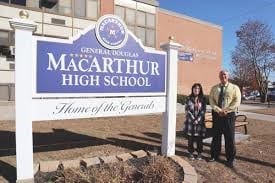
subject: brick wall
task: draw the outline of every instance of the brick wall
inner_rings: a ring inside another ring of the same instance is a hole
[[[174,36],[175,41],[183,45],[183,50],[188,50],[194,54],[194,58],[193,62],[179,61],[178,64],[178,94],[190,94],[191,90],[191,87],[194,82],[198,82],[202,84],[205,93],[208,94],[210,91],[211,87],[219,81],[218,77],[218,73],[221,68],[222,62],[222,28],[218,26],[205,22],[188,17],[186,18],[183,16],[169,12],[165,10],[159,10],[157,14],[157,45],[167,42],[169,36]]]

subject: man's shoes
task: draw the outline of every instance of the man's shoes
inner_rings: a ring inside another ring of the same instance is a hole
[[[189,157],[190,160],[194,160],[195,158],[193,154],[191,153],[190,152]]]
[[[209,162],[218,162],[219,160],[220,159],[216,158],[211,157],[208,161]]]
[[[196,158],[198,160],[202,160],[202,155],[199,153]]]
[[[226,164],[226,166],[232,169],[234,168],[234,165],[232,161],[227,161]]]

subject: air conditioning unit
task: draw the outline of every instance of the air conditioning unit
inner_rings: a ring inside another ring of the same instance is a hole
[[[15,55],[15,47],[14,46],[10,46],[10,53],[11,55]]]

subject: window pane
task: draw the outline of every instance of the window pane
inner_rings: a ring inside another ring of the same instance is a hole
[[[119,16],[122,20],[125,20],[125,16],[124,11],[125,13],[125,8],[119,6],[115,6],[115,15]]]
[[[58,3],[59,3],[58,8],[58,10],[60,14],[69,15],[71,14],[71,0],[59,0]]]
[[[145,12],[142,12],[138,11],[137,14],[137,25],[145,26]]]
[[[74,3],[74,11],[75,11],[74,13],[75,17],[85,17],[86,15],[86,0],[75,0]]]
[[[155,16],[156,15],[152,14],[147,13],[146,16],[147,19],[146,26],[149,27],[155,28]]]
[[[147,29],[146,32],[146,45],[151,47],[155,47],[155,30]]]
[[[48,12],[54,13],[58,13],[58,9],[59,3],[56,3],[54,7],[53,5],[53,7],[49,9],[50,8],[46,8],[44,9]]]
[[[87,10],[86,8],[87,12],[87,18],[96,19],[97,19],[98,15],[98,2],[96,1],[91,0],[87,0],[87,8],[86,6]]]
[[[133,24],[135,24],[135,10],[131,9],[126,9],[126,23]]]
[[[145,34],[146,36],[145,28],[139,27],[137,27],[136,31],[136,35],[140,40],[141,38],[142,43],[145,44]]]
[[[27,0],[26,3],[27,8],[28,7],[35,8],[39,8],[39,0]]]
[[[0,0],[0,2],[9,3],[9,0]]]
[[[10,40],[10,45],[13,45],[14,47],[15,43],[15,33],[14,32],[10,32],[10,38],[9,36]]]
[[[11,0],[11,4],[15,4],[19,5],[26,6],[26,0]]]
[[[128,26],[127,24],[127,28],[133,33],[135,33],[135,27],[133,26]]]
[[[0,45],[8,45],[9,43],[9,38],[8,35],[9,37],[9,32],[1,31],[0,32]]]
[[[12,70],[16,69],[15,68],[15,64],[14,63],[10,63],[9,65],[9,69]]]

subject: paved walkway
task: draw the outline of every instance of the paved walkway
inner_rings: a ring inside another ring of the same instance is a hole
[[[275,122],[275,116],[271,115],[260,114],[256,113],[248,112],[240,111],[239,114],[243,114],[247,116],[248,118],[253,119],[263,120],[266,121]]]
[[[259,109],[263,109],[267,108],[266,106],[254,105],[245,104],[241,104],[241,106],[239,108],[239,114],[243,114],[247,116],[248,118],[262,120],[268,121],[275,122],[275,116],[271,115],[267,115],[256,113],[249,112],[245,112],[245,110],[252,110]],[[177,113],[183,113],[184,111],[184,105],[182,105],[178,103],[177,106]],[[211,110],[211,108],[208,104],[207,109],[207,110]]]

